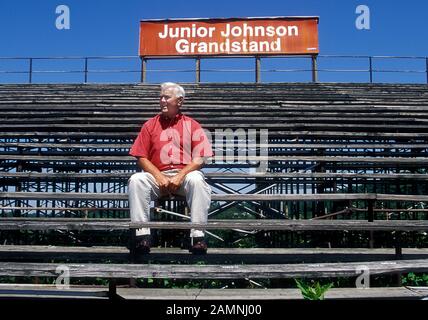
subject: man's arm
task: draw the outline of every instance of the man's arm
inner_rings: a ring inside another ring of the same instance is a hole
[[[167,194],[168,192],[168,187],[170,183],[170,181],[157,167],[153,165],[151,161],[146,158],[140,157],[139,157],[137,161],[137,164],[139,168],[153,175],[156,181],[159,186],[161,194]]]

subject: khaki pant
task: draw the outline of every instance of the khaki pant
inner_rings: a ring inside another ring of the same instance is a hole
[[[155,179],[152,174],[145,172],[140,172],[132,175],[128,181],[128,191],[131,222],[146,222],[150,221],[150,203],[160,197],[160,191]],[[191,212],[191,221],[195,223],[206,223],[211,200],[211,188],[206,182],[202,171],[193,171],[187,174],[182,184],[176,193],[178,195],[185,196],[186,200]],[[191,229],[190,237],[204,237],[204,231]],[[141,228],[136,230],[136,236],[150,234],[150,228]],[[164,174],[171,177],[179,172],[175,169],[161,172]]]

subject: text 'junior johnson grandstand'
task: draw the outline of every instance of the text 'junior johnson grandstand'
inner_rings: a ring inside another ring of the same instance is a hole
[[[272,54],[318,54],[318,35],[317,28],[318,18],[274,19],[254,19],[248,18],[243,20],[229,20],[225,19],[205,20],[181,20],[141,21],[140,38],[140,56],[172,55],[222,55],[226,54],[237,55]]]
[[[253,27],[243,22],[242,26],[232,26],[229,24],[225,24],[225,29],[219,32],[221,38],[225,38],[223,42],[209,40],[214,38],[214,34],[218,32],[215,27],[198,27],[194,24],[190,27],[181,27],[175,28],[165,24],[163,32],[159,33],[159,38],[164,39],[168,37],[173,38],[180,38],[176,41],[175,48],[178,53],[220,53],[231,52],[235,53],[248,52],[256,53],[261,51],[272,52],[281,52],[281,37],[292,36],[298,36],[299,32],[299,27],[295,25],[289,26],[280,26],[276,27],[272,26],[257,26]],[[245,39],[248,37],[256,38],[267,37],[273,40],[270,41],[249,41]],[[230,37],[244,37],[244,39],[237,41],[231,41]],[[198,39],[207,39],[208,37],[208,41],[201,41]],[[188,40],[191,36],[195,41]]]

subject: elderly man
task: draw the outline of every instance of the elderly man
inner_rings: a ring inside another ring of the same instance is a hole
[[[150,218],[150,202],[160,197],[177,194],[185,196],[191,212],[191,221],[197,223],[206,223],[211,200],[211,188],[206,182],[203,174],[200,170],[207,157],[213,156],[211,145],[199,123],[193,119],[181,113],[180,109],[183,104],[185,95],[184,89],[176,83],[167,82],[161,85],[160,104],[160,113],[144,123],[139,134],[131,148],[129,154],[137,158],[137,165],[144,171],[132,175],[128,181],[131,222],[148,222]],[[149,227],[136,230],[136,240],[133,245],[137,254],[145,254],[150,252],[151,240]],[[195,254],[204,254],[207,250],[207,245],[204,236],[204,231],[192,229],[190,235],[192,239],[190,251]]]

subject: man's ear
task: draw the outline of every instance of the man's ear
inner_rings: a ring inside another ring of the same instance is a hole
[[[178,100],[178,105],[181,107],[183,103],[184,99],[183,97],[179,97]]]

